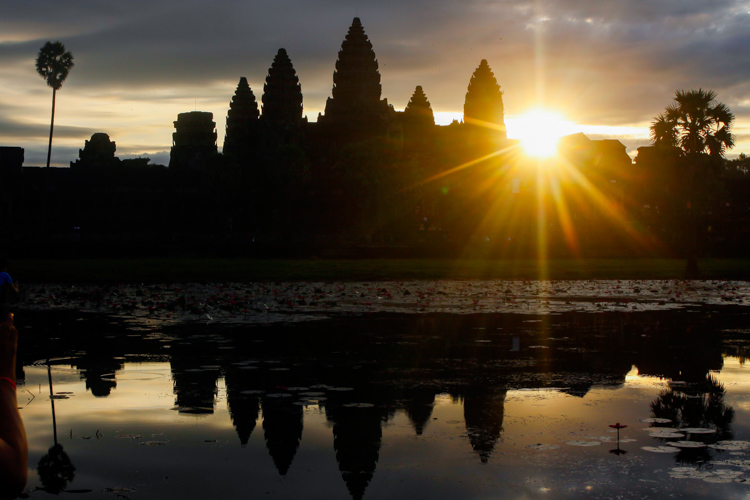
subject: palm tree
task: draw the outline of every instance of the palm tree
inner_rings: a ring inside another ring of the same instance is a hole
[[[47,83],[53,90],[51,122],[47,160],[47,169],[50,165],[51,151],[54,122],[56,92],[61,88],[70,71],[74,64],[72,53],[66,50],[63,44],[58,41],[53,43],[48,41],[40,50],[36,62],[36,68],[38,73],[45,79]]]
[[[723,160],[725,151],[734,147],[734,137],[730,130],[735,116],[726,105],[716,101],[716,93],[711,90],[678,90],[675,95],[674,103],[668,106],[663,113],[656,116],[650,127],[651,135],[654,146],[669,147],[676,147],[680,149],[688,171],[686,176],[688,199],[688,257],[686,273],[689,277],[697,276],[697,236],[695,220],[695,197],[696,180],[699,168]]]

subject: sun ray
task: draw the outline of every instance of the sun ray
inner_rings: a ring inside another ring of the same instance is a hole
[[[593,161],[567,145],[558,151],[557,143],[564,135],[572,135],[573,125],[553,113],[537,110],[515,119],[508,119],[508,135],[512,138],[496,150],[479,156],[417,182],[408,188],[414,188],[458,173],[462,183],[459,198],[453,198],[466,212],[456,227],[465,240],[464,257],[486,256],[520,258],[534,257],[538,260],[539,280],[549,279],[549,259],[561,255],[582,258],[592,249],[584,240],[601,237],[595,233],[603,230],[611,232],[611,241],[623,243],[634,251],[652,250],[657,245],[643,234],[633,224],[626,205],[610,182],[606,169],[599,169],[598,160]],[[473,124],[499,131],[504,127],[473,120]],[[554,146],[554,155],[548,156],[551,150],[535,141],[542,137]],[[469,177],[463,177],[460,172],[472,169]]]
[[[431,182],[463,170],[487,160],[494,158],[517,148],[517,145],[513,145],[502,149],[494,151],[475,159],[471,160],[452,168],[429,177],[409,187],[414,187]]]

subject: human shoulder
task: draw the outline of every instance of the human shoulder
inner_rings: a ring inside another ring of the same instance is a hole
[[[6,283],[12,283],[13,281],[9,274],[6,272],[0,272],[0,285],[2,285]]]

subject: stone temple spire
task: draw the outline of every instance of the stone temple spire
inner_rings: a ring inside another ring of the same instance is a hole
[[[434,115],[429,102],[421,86],[417,86],[411,98],[404,111],[404,118],[407,123],[417,125],[434,125]]]
[[[355,18],[343,42],[339,53],[333,78],[334,82],[332,93],[332,97],[327,100],[323,122],[349,123],[354,122],[376,120],[384,115],[388,109],[387,101],[381,99],[381,86],[377,60],[372,45],[365,32],[359,18]]]
[[[498,131],[504,139],[506,135],[504,120],[504,107],[502,99],[503,94],[495,77],[486,60],[482,60],[479,66],[472,75],[465,98],[464,111],[464,119],[466,123],[470,123],[474,120],[491,123],[502,127]]]
[[[226,132],[223,150],[225,156],[238,160],[247,160],[252,153],[252,145],[256,138],[259,113],[256,99],[245,77],[241,77],[234,96],[232,98],[226,121]]]
[[[301,87],[296,73],[285,49],[281,48],[276,55],[266,78],[262,100],[262,121],[274,125],[298,124],[302,119],[303,109]]]

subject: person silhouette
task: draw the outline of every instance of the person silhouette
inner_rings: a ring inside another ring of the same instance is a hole
[[[18,285],[11,277],[8,273],[8,265],[6,259],[0,257],[0,320],[3,320],[7,314],[11,312],[10,306],[17,301],[19,293]]]
[[[27,467],[28,459],[28,448],[24,425],[17,407],[16,386],[16,360],[18,332],[13,323],[13,314],[7,313],[0,323],[0,498],[19,496],[25,487],[28,477]]]

